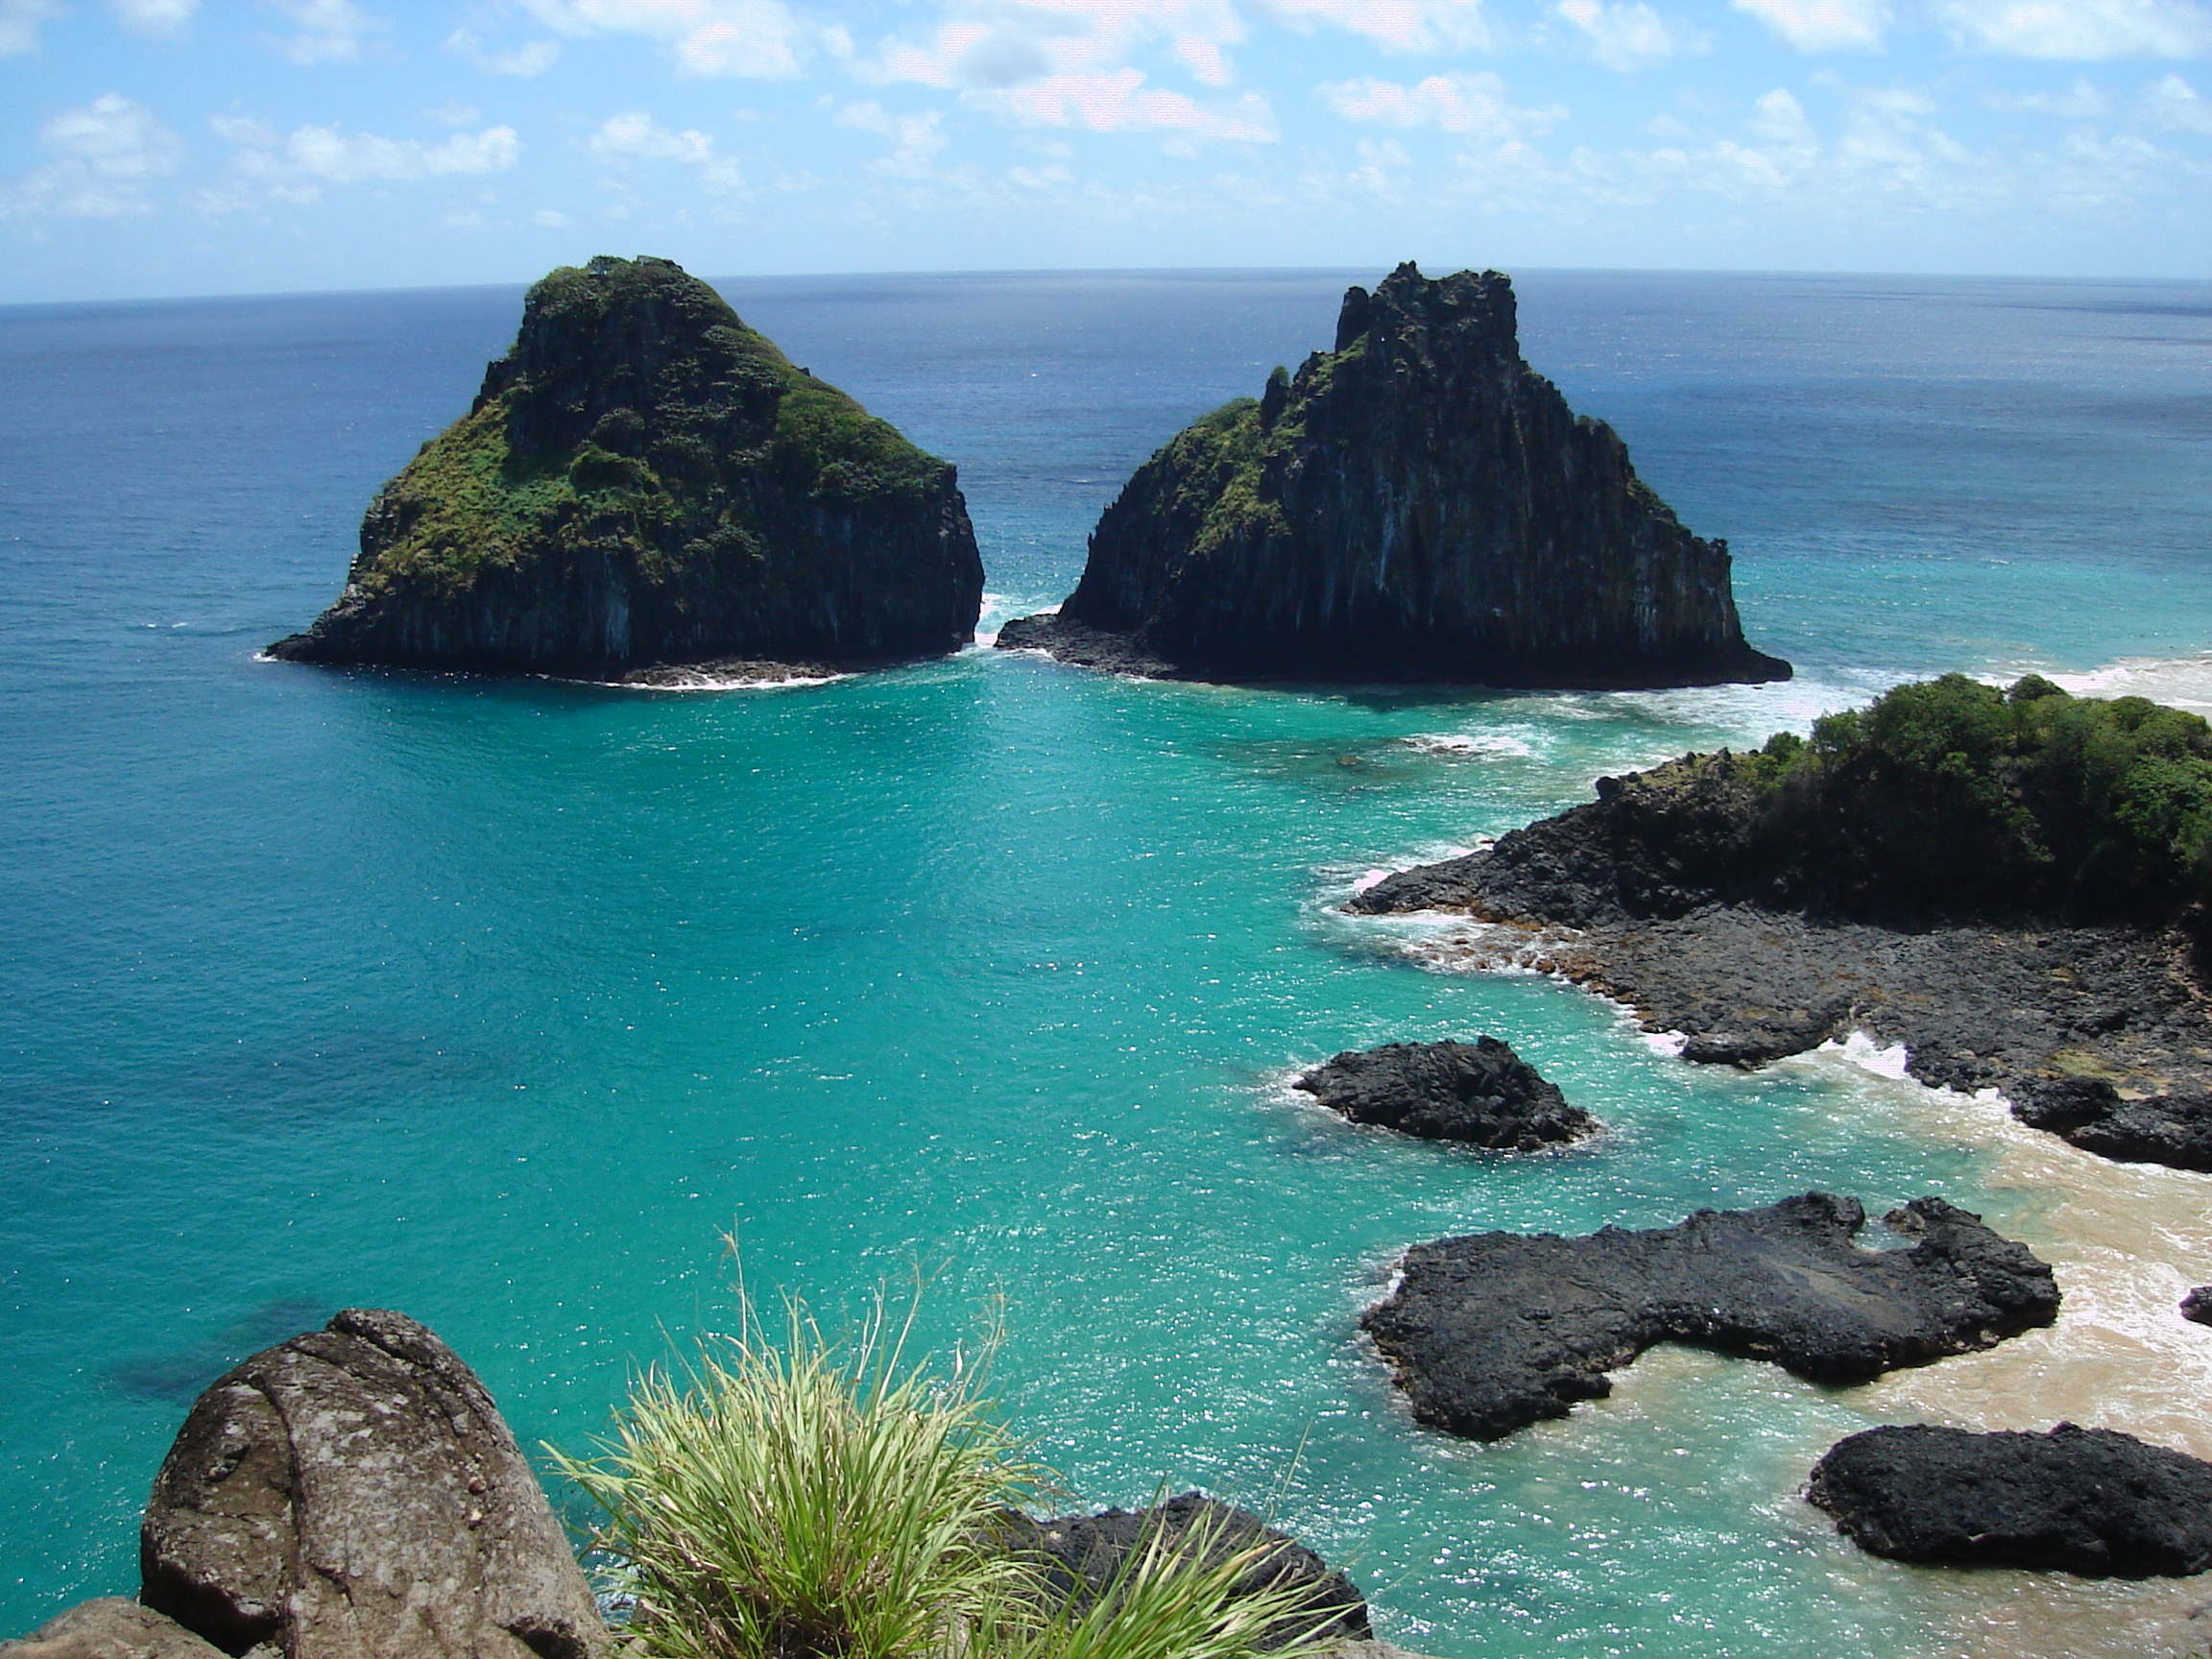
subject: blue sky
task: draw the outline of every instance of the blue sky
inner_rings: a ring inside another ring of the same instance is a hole
[[[0,0],[0,301],[521,280],[598,252],[665,253],[705,274],[1179,266],[1599,266],[2201,276],[2212,273],[2212,0],[888,0],[846,5],[796,0]]]

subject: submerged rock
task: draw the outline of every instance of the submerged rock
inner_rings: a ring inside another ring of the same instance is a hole
[[[221,1651],[163,1615],[137,1602],[119,1598],[100,1598],[73,1606],[21,1639],[0,1643],[0,1655],[6,1659],[221,1659]]]
[[[469,1367],[424,1327],[396,1311],[343,1310],[325,1327],[255,1355],[214,1382],[196,1403],[157,1476],[141,1529],[142,1600],[231,1654],[270,1643],[288,1659],[341,1659],[401,1654],[423,1659],[592,1659],[611,1650],[597,1604],[538,1482],[486,1390]]]
[[[1296,1586],[1304,1590],[1296,1613],[1276,1624],[1262,1646],[1271,1648],[1310,1635],[1349,1643],[1367,1640],[1372,1634],[1365,1600],[1346,1575],[1330,1567],[1318,1554],[1248,1511],[1191,1491],[1148,1508],[1073,1515],[1040,1521],[1009,1514],[1006,1525],[1009,1551],[1039,1561],[1054,1590],[1082,1609],[1093,1605],[1156,1535],[1187,1555],[1207,1543],[1206,1559],[1214,1562],[1257,1545],[1273,1546],[1238,1580],[1239,1593]]]
[[[1872,1553],[1912,1562],[2054,1569],[2087,1576],[2190,1575],[2212,1566],[2212,1464],[2110,1431],[2061,1423],[2049,1432],[1984,1432],[1934,1426],[1886,1427],[1851,1435],[1832,1448],[1812,1473],[1807,1497],[1836,1517],[1839,1530]]]
[[[1473,1046],[1450,1040],[1430,1044],[1390,1044],[1365,1052],[1347,1051],[1296,1080],[1294,1086],[1355,1122],[1384,1126],[1422,1138],[1457,1141],[1487,1148],[1531,1151],[1586,1138],[1602,1127],[1591,1114],[1569,1104],[1559,1091],[1499,1039],[1481,1035]]]
[[[1428,279],[1408,262],[1369,292],[1347,292],[1333,351],[1313,353],[1291,378],[1279,370],[1261,399],[1238,399],[1188,428],[1138,470],[1097,523],[1082,580],[1057,614],[1009,623],[999,644],[1046,650],[1094,666],[1212,679],[1425,680],[1551,686],[1656,686],[1788,678],[1790,666],[1746,645],[1734,607],[1726,544],[1695,538],[1635,474],[1623,444],[1608,425],[1574,415],[1557,390],[1521,360],[1511,282],[1495,272]]]
[[[269,647],[286,661],[618,677],[635,668],[733,658],[853,666],[942,654],[971,640],[980,606],[981,564],[953,467],[926,454],[745,325],[715,291],[664,259],[602,259],[554,272],[530,289],[515,348],[489,368],[471,412],[427,444],[370,506],[345,592],[307,631]]]
[[[1417,1245],[1407,1253],[1399,1286],[1360,1321],[1394,1368],[1417,1419],[1469,1438],[1493,1439],[1611,1392],[1606,1376],[1661,1340],[1686,1341],[1777,1363],[1818,1383],[1862,1383],[1888,1370],[1975,1350],[2055,1320],[2060,1299],[2050,1266],[1939,1197],[1922,1197],[1886,1218],[1889,1227],[1920,1238],[1910,1250],[1868,1251],[1853,1242],[1866,1216],[1859,1201],[1814,1191],[1760,1210],[1697,1213],[1674,1227],[1637,1231],[1610,1228],[1581,1238],[1493,1233]]]

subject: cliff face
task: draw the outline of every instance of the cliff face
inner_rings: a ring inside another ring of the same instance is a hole
[[[291,661],[597,674],[648,664],[738,657],[857,663],[942,654],[973,637],[983,570],[953,467],[923,452],[843,394],[794,366],[708,286],[666,260],[605,258],[555,272],[531,288],[515,348],[489,368],[471,412],[426,445],[370,506],[345,593],[308,631],[270,647]]]
[[[1694,537],[1636,476],[1623,443],[1607,425],[1573,414],[1558,391],[1521,361],[1511,283],[1496,272],[1427,279],[1408,262],[1370,293],[1355,286],[1345,297],[1334,352],[1312,354],[1292,378],[1273,377],[1262,400],[1238,400],[1189,427],[1136,473],[1094,530],[1085,574],[1059,615],[1011,627],[1001,644],[1069,646],[1064,656],[1121,667],[1097,632],[1126,639],[1124,661],[1149,656],[1191,675],[1431,680],[1545,685],[1651,685],[1787,678],[1790,666],[1746,646],[1734,607],[1726,544]]]

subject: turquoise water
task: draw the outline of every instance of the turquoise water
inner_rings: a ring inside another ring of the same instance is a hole
[[[430,1322],[484,1374],[523,1441],[583,1445],[637,1364],[728,1315],[727,1231],[755,1287],[801,1288],[833,1310],[882,1279],[928,1271],[930,1336],[949,1344],[1003,1296],[1002,1394],[1076,1492],[1102,1503],[1192,1482],[1258,1503],[1356,1571],[1387,1635],[1438,1654],[1936,1652],[1974,1590],[1855,1558],[1793,1495],[1813,1458],[1871,1407],[1752,1363],[1656,1355],[1606,1405],[1485,1448],[1410,1425],[1354,1329],[1405,1242],[1473,1228],[1587,1230],[1826,1187],[1887,1204],[1939,1190],[2033,1237],[2043,1211],[1980,1147],[1883,1106],[1848,1067],[1718,1072],[1682,1066],[1602,1003],[1543,978],[1423,972],[1417,931],[1334,913],[1353,880],[1585,798],[1593,776],[1804,721],[1895,677],[1938,668],[2074,670],[2212,650],[2212,287],[1531,274],[1521,280],[1525,349],[1582,408],[1616,420],[1647,475],[1698,531],[1731,538],[1750,637],[1801,666],[1784,687],[1615,696],[1255,690],[1134,684],[994,651],[811,689],[682,695],[293,668],[253,658],[332,596],[368,493],[465,401],[517,315],[511,290],[0,311],[0,1631],[22,1630],[74,1598],[133,1587],[136,1510],[183,1408],[222,1366],[351,1302],[399,1307]],[[1058,598],[1080,567],[1083,534],[1128,469],[1186,420],[1328,338],[1343,274],[731,282],[746,318],[961,467],[1000,615]],[[1286,1076],[1341,1047],[1483,1031],[1503,1035],[1614,1130],[1586,1150],[1516,1162],[1399,1142],[1297,1105]]]

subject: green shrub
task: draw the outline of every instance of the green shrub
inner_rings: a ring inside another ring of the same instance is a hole
[[[1214,1524],[1147,1538],[1108,1583],[1056,1593],[1043,1566],[1008,1551],[1009,1509],[1034,1504],[1049,1487],[1023,1442],[998,1419],[983,1391],[994,1336],[946,1377],[906,1358],[915,1305],[895,1316],[880,1294],[854,1334],[828,1338],[801,1302],[786,1300],[781,1338],[772,1339],[742,1296],[736,1334],[708,1339],[681,1370],[648,1369],[592,1457],[550,1456],[605,1512],[593,1545],[615,1559],[637,1606],[628,1632],[649,1659],[1251,1659],[1263,1648],[1294,1656],[1314,1647],[1297,1588],[1252,1590],[1241,1583],[1272,1551],[1267,1543],[1234,1549]]]

